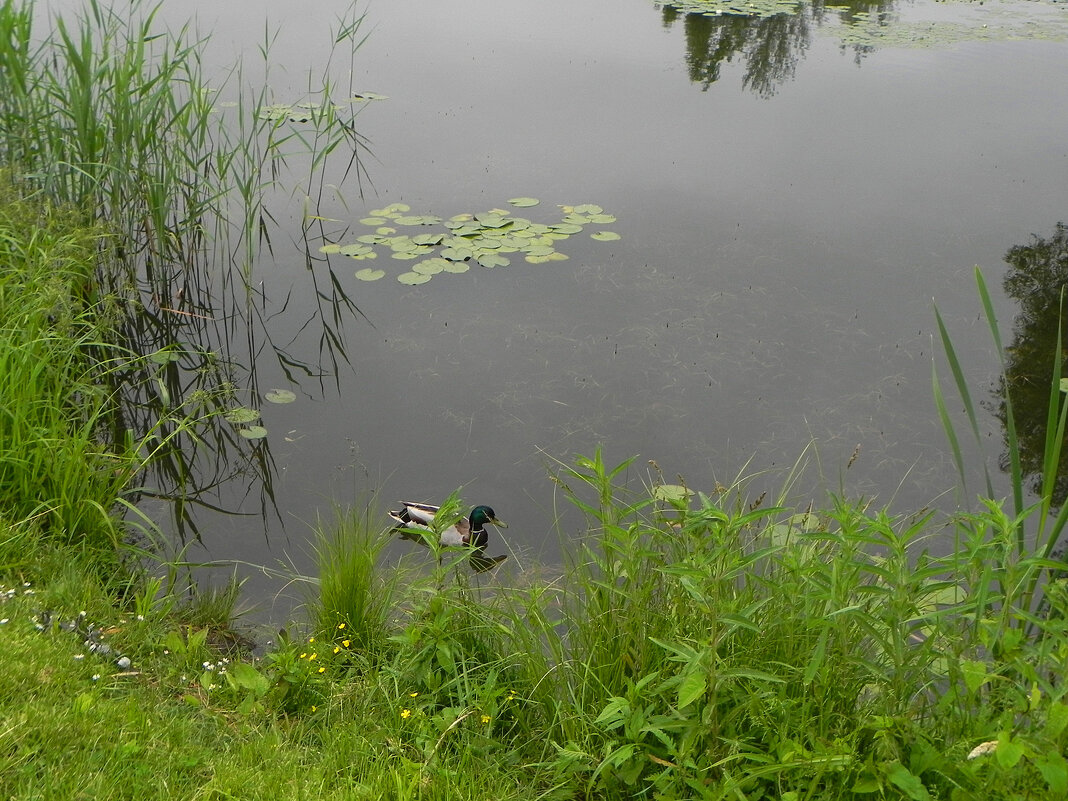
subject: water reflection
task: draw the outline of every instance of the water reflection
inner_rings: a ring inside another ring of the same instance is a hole
[[[1052,236],[1045,238],[1034,236],[1029,244],[1013,246],[1004,258],[1010,267],[1003,281],[1005,292],[1020,305],[1014,321],[1012,342],[1006,349],[1005,375],[993,390],[992,410],[1004,428],[1007,419],[1004,392],[1006,384],[1010,391],[1020,450],[1021,467],[1032,493],[1041,494],[1050,389],[1051,363],[1055,352],[1061,312],[1061,294],[1068,282],[1068,227],[1059,222]],[[1053,506],[1059,508],[1068,494],[1068,450],[1062,452],[1053,491]],[[1000,458],[1001,469],[1008,470],[1008,455],[1005,451]],[[1062,376],[1068,363],[1062,342]]]

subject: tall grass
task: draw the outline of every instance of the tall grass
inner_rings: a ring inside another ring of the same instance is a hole
[[[1064,563],[1051,559],[1068,523],[1068,504],[1055,508],[1055,497],[1068,419],[1068,405],[1062,380],[1063,343],[1062,326],[1064,306],[1062,288],[1055,341],[1050,358],[1046,415],[1036,502],[1025,503],[1028,494],[1027,481],[1022,468],[1024,457],[1014,409],[1012,383],[1006,379],[1000,382],[1001,400],[1003,404],[1007,471],[1011,494],[1011,512],[1006,516],[990,501],[996,497],[988,468],[984,462],[987,505],[992,514],[997,509],[998,522],[995,528],[1004,532],[998,538],[1005,550],[1005,559],[1027,572],[1011,581],[999,579],[1000,590],[1028,610],[1038,606],[1040,585],[1046,570],[1064,570]],[[936,306],[935,312],[943,349],[973,437],[981,448],[977,411],[950,335]],[[961,437],[949,415],[936,371],[932,375],[935,399],[962,483],[966,487],[967,468],[960,445]],[[983,310],[1003,375],[1006,368],[1006,352],[991,298],[981,271],[976,267],[975,279]]]
[[[108,333],[98,305],[91,302],[92,271],[101,230],[83,227],[72,214],[17,200],[9,175],[0,175],[0,398],[0,502],[9,520],[36,520],[41,527],[67,542],[80,542],[94,548],[115,544],[119,534],[113,518],[113,507],[125,485],[130,481],[136,458],[125,443],[108,442],[110,397],[100,378],[105,371],[93,358],[93,350],[108,340]]]
[[[333,167],[359,180],[363,174],[359,155],[365,146],[354,125],[358,104],[347,102],[354,90],[333,80],[332,60],[360,46],[362,17],[351,7],[339,20],[319,82],[310,75],[304,97],[285,97],[286,101],[310,100],[312,107],[301,124],[269,111],[274,103],[266,81],[251,86],[241,59],[219,74],[203,66],[207,42],[189,25],[173,29],[162,21],[162,4],[137,0],[121,7],[90,0],[76,12],[53,12],[30,0],[0,0],[0,160],[51,204],[76,209],[107,234],[108,247],[87,279],[113,298],[114,337],[132,353],[165,353],[155,360],[128,360],[110,373],[123,427],[142,437],[183,404],[195,400],[215,412],[196,438],[165,421],[151,465],[153,487],[144,490],[173,501],[175,526],[184,539],[199,535],[193,510],[217,505],[217,488],[235,477],[256,481],[265,515],[273,508],[273,466],[267,441],[252,448],[223,417],[226,412],[249,404],[258,359],[273,352],[283,372],[298,381],[307,375],[321,381],[321,365],[307,364],[271,339],[254,286],[254,268],[272,237],[271,202],[293,195],[305,197],[305,213],[312,217],[324,183],[340,184]],[[302,328],[321,329],[321,356],[335,373],[347,357],[339,327],[354,305],[334,279],[310,293],[319,305]],[[265,72],[272,61],[274,37],[267,32],[260,50]]]
[[[561,472],[558,481],[588,519],[588,530],[569,553],[569,568],[559,578],[519,577],[519,582],[470,587],[466,572],[440,568],[424,581],[395,582],[391,644],[360,670],[362,694],[369,685],[398,721],[386,723],[424,769],[471,770],[485,757],[516,766],[543,797],[842,798],[873,794],[886,798],[1000,797],[1068,792],[1068,705],[1060,678],[1068,666],[1064,580],[1053,582],[1044,615],[1036,616],[1022,592],[1035,568],[1035,558],[1013,556],[1014,521],[992,502],[983,511],[946,522],[927,514],[896,518],[839,499],[824,509],[750,508],[741,495],[672,494],[628,487],[623,478],[631,463],[607,466],[599,453]],[[965,547],[942,558],[930,555],[929,546],[954,528]],[[315,665],[327,677],[353,662],[320,648]],[[967,758],[983,742],[988,756]]]

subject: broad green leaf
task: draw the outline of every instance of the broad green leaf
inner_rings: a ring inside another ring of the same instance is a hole
[[[604,211],[602,207],[592,204],[583,204],[574,206],[573,212],[581,214],[600,214]]]
[[[886,771],[889,781],[903,791],[907,797],[916,801],[930,801],[931,797],[921,779],[915,775],[899,762],[893,762]]]
[[[386,275],[385,271],[380,269],[365,268],[355,272],[356,278],[362,281],[375,281],[380,279]]]
[[[977,692],[979,688],[989,680],[986,663],[979,661],[963,660],[960,665],[964,680],[969,692],[973,693]]]
[[[1052,750],[1035,758],[1034,763],[1052,792],[1058,797],[1064,797],[1068,791],[1068,764],[1063,756],[1056,751]]]
[[[551,226],[552,231],[559,234],[563,234],[572,235],[581,232],[583,229],[580,224],[568,223],[562,223]]]
[[[449,247],[442,250],[440,254],[441,257],[451,261],[463,261],[470,258],[474,255],[471,250],[459,248],[453,248]]]
[[[243,437],[250,440],[259,439],[266,437],[268,433],[267,429],[261,426],[250,426],[246,428],[239,429],[238,433]]]
[[[164,365],[170,363],[179,361],[184,354],[182,351],[170,348],[160,350],[148,355],[147,359],[155,364]]]
[[[348,244],[341,247],[339,252],[343,255],[350,256],[357,256],[366,254],[372,252],[372,247],[365,244],[357,244]]]
[[[680,711],[685,709],[704,695],[707,685],[705,670],[696,668],[689,671],[684,675],[678,691],[677,707]]]
[[[278,404],[286,404],[294,402],[296,398],[295,393],[289,390],[281,389],[272,389],[264,394],[264,397],[267,401]]]
[[[335,254],[340,252],[340,245],[335,243],[324,245],[319,248],[319,252],[325,254]]]
[[[224,415],[224,419],[233,424],[244,424],[259,419],[260,415],[258,411],[245,407],[238,407],[228,410]]]
[[[610,231],[598,231],[598,232],[591,234],[591,238],[598,241],[613,241],[621,239],[621,236],[617,233]]]
[[[1045,731],[1051,738],[1056,739],[1065,729],[1068,724],[1068,705],[1060,702],[1053,702],[1050,706],[1047,712]]]
[[[412,267],[412,271],[421,274],[429,276],[441,273],[444,269],[444,265],[448,263],[445,259],[427,259],[416,264]]]
[[[676,502],[684,500],[694,494],[692,490],[682,485],[663,484],[655,487],[653,494],[656,499],[663,502]]]
[[[359,222],[365,225],[372,226],[380,226],[387,222],[386,217],[375,216],[361,218]]]
[[[403,284],[410,285],[417,285],[425,283],[431,280],[431,276],[412,271],[403,273],[397,277],[397,281]]]
[[[508,200],[511,205],[518,207],[531,207],[539,204],[540,200],[530,197],[519,197]]]
[[[508,258],[491,253],[478,256],[477,260],[480,265],[487,268],[491,268],[510,265],[510,261]]]
[[[447,261],[446,265],[443,268],[445,272],[457,274],[464,273],[470,270],[470,264],[465,261]]]

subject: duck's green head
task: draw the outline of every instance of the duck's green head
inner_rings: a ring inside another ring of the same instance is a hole
[[[481,505],[476,507],[471,511],[470,520],[472,530],[477,531],[482,530],[487,523],[495,525],[501,528],[507,528],[507,524],[497,518],[493,509],[487,506]]]

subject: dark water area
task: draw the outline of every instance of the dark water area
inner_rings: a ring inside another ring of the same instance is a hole
[[[255,381],[242,401],[261,410],[268,438],[230,457],[270,463],[271,491],[267,494],[253,471],[210,494],[211,504],[243,514],[196,513],[203,544],[188,556],[314,572],[308,541],[316,518],[331,519],[335,505],[374,503],[381,514],[395,499],[438,501],[460,487],[467,503],[489,503],[512,527],[493,537],[489,553],[509,552],[508,571],[560,560],[560,542],[583,528],[547,476],[602,443],[609,463],[637,455],[632,481],[652,479],[647,459],[702,492],[754,473],[750,496],[777,491],[803,452],[807,465],[791,496],[801,507],[838,491],[904,512],[956,505],[957,478],[931,394],[931,350],[940,355],[932,301],[941,309],[977,398],[988,401],[997,367],[971,273],[982,266],[1007,334],[1016,306],[999,292],[1008,249],[1049,235],[1068,212],[1068,43],[1043,39],[976,41],[978,35],[931,47],[843,44],[843,13],[828,9],[756,22],[684,18],[645,0],[415,2],[368,4],[363,30],[371,34],[353,60],[352,88],[388,96],[359,113],[366,178],[325,190],[308,246],[320,286],[332,275],[360,311],[335,322],[350,361],[314,377],[289,369],[263,337],[255,345]],[[372,263],[319,254],[318,246],[371,232],[358,220],[394,202],[440,217],[501,207],[517,195],[540,198],[540,205],[511,212],[547,224],[561,219],[556,204],[597,204],[614,217],[618,241],[594,242],[586,231],[558,244],[567,261],[480,268],[407,287],[394,279],[410,267],[383,254]],[[252,63],[266,24],[279,31],[271,59],[271,87],[279,103],[305,100],[308,70],[320,70],[333,22],[345,4],[180,3],[162,7],[173,24],[194,13],[220,65],[244,51]],[[300,228],[302,207],[297,197],[275,213],[280,227],[253,272],[266,333],[290,358],[327,368]],[[286,616],[293,602],[280,580],[242,566],[261,616]],[[978,9],[953,3],[882,6],[901,17],[957,24]],[[995,466],[1002,438],[996,417],[983,416],[986,453],[971,454],[978,477],[983,459]],[[1064,4],[1027,3],[1017,7],[1065,22]],[[291,405],[262,403],[262,393],[277,386],[297,393]],[[363,283],[353,273],[367,266],[387,270],[382,281]],[[389,558],[412,548],[400,542]]]

